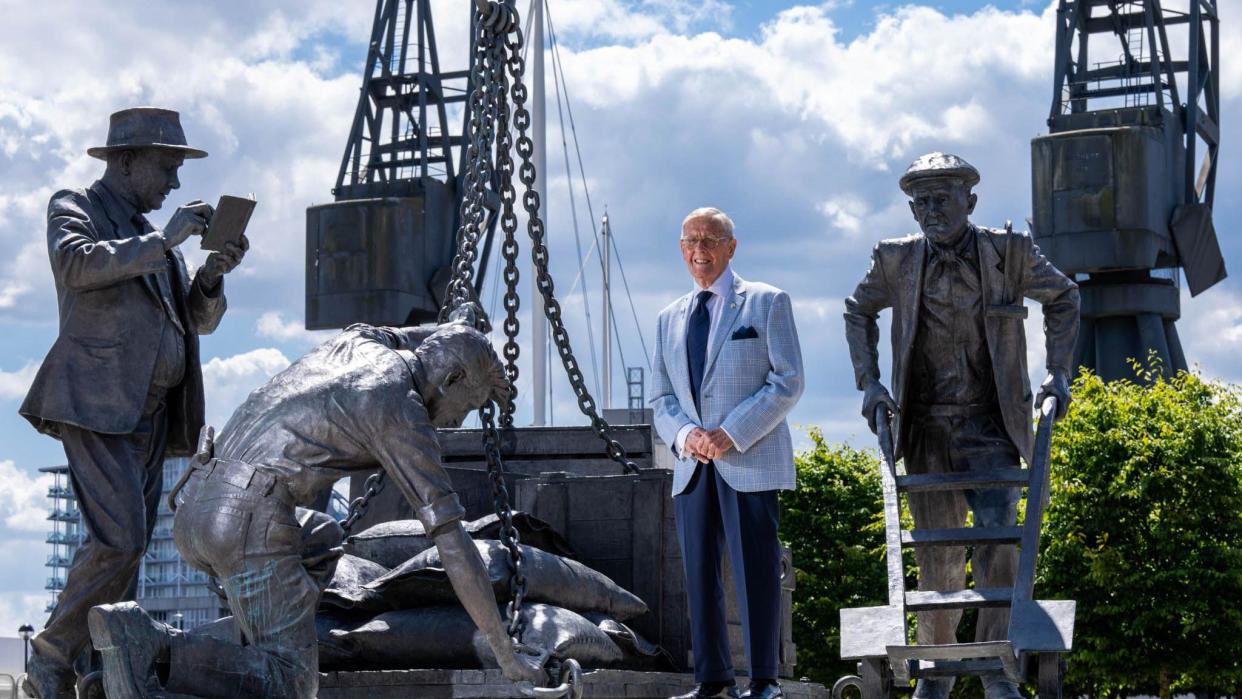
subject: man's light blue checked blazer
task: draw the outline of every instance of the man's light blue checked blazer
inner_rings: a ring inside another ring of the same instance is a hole
[[[714,462],[719,473],[734,490],[745,492],[795,488],[791,434],[785,418],[802,394],[804,382],[801,352],[788,293],[769,285],[746,281],[735,275],[732,298],[727,298],[708,350],[701,390],[702,416],[696,411],[691,393],[686,348],[688,319],[695,293],[688,293],[665,308],[659,315],[653,367],[653,406],[655,427],[661,438],[672,447],[681,427],[691,423],[710,430],[722,426],[737,445]],[[677,454],[672,491],[674,495],[684,491],[699,463]]]

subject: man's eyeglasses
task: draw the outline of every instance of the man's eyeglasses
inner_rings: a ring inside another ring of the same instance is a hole
[[[721,237],[705,236],[703,237],[684,237],[680,238],[680,243],[682,248],[687,250],[701,247],[708,250],[714,249],[723,243],[731,239],[727,237]]]

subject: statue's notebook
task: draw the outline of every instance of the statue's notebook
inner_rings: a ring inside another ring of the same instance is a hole
[[[228,242],[239,243],[257,202],[252,194],[247,197],[241,197],[229,195],[222,195],[217,205],[207,230],[203,235],[201,241],[201,248],[210,251],[222,251]]]

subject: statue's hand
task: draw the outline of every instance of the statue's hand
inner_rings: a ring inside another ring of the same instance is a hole
[[[876,423],[876,408],[881,404],[885,405],[891,414],[896,415],[898,411],[898,406],[889,393],[879,381],[874,380],[865,385],[862,413],[867,420],[869,428],[874,434],[878,434],[878,427]]]
[[[474,301],[466,301],[453,310],[448,317],[449,322],[460,322],[468,325],[487,335],[492,329],[486,314],[478,303]]]
[[[181,244],[190,237],[194,235],[201,235],[206,229],[214,213],[214,209],[211,205],[201,201],[195,200],[180,207],[176,210],[163,231],[165,238],[165,249],[171,249]]]
[[[547,652],[531,648],[537,652],[521,651],[515,648],[508,658],[500,660],[501,669],[507,679],[515,683],[522,683],[527,682],[536,687],[542,686],[548,679],[544,666],[548,657]]]
[[[223,275],[233,270],[242,260],[249,248],[248,238],[243,234],[240,239],[240,243],[225,243],[224,250],[210,254],[199,273],[206,288],[211,289],[218,284]]]
[[[1035,408],[1039,409],[1045,398],[1050,396],[1057,398],[1057,409],[1056,418],[1060,419],[1065,415],[1071,399],[1068,375],[1062,370],[1053,370],[1046,377],[1035,400]]]

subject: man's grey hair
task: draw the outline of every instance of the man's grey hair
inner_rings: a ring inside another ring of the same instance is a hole
[[[467,383],[473,387],[486,390],[489,398],[502,405],[511,398],[511,387],[503,366],[493,346],[486,336],[472,327],[460,322],[453,322],[442,325],[415,349],[414,354],[428,368],[443,366],[446,361],[465,371]]]
[[[682,226],[683,230],[690,221],[698,219],[709,219],[724,233],[727,238],[732,238],[734,231],[734,223],[725,213],[718,209],[713,207],[701,207],[692,211],[683,219]]]

